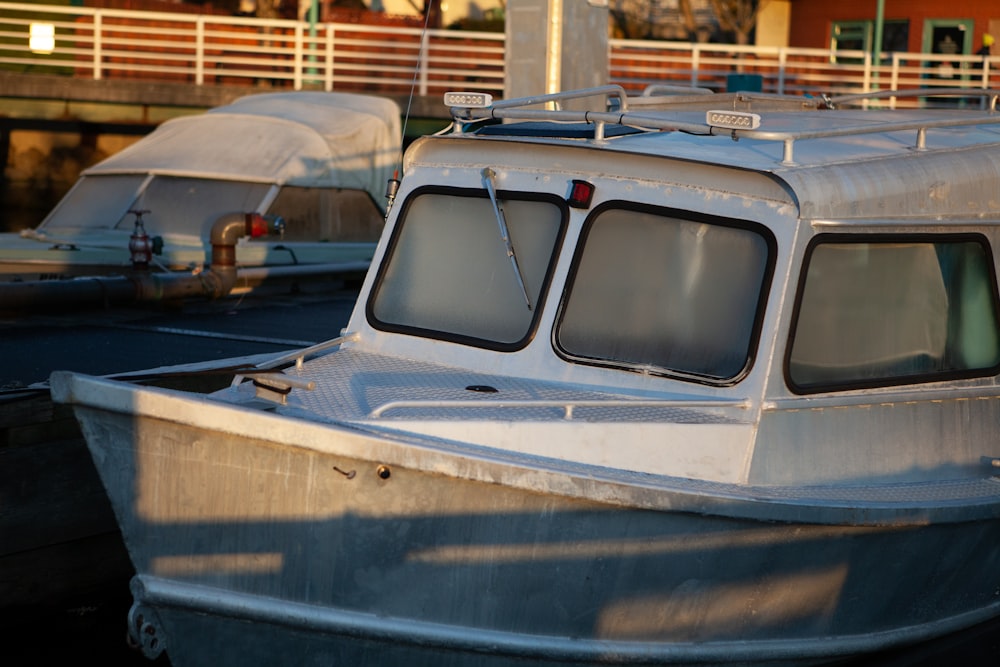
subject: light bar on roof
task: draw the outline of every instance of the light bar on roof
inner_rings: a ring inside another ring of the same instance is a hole
[[[446,92],[444,95],[444,102],[446,106],[451,107],[478,108],[485,108],[492,105],[492,97],[490,94],[477,92]]]
[[[706,115],[706,122],[709,126],[734,130],[751,130],[756,129],[760,126],[761,118],[758,114],[737,111],[715,110],[709,110]]]

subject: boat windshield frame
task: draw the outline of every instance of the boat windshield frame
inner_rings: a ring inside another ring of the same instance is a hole
[[[150,235],[186,235],[208,240],[213,224],[223,215],[236,212],[259,212],[277,194],[277,184],[267,181],[212,177],[199,175],[150,172],[138,173],[100,173],[82,177],[39,227],[39,231],[74,230],[100,230],[132,232],[135,219],[132,210],[145,210],[144,225]],[[105,196],[104,206],[109,215],[90,221],[84,220],[76,211],[87,208],[77,206],[77,198],[116,180],[124,185],[111,193],[117,200]],[[111,211],[118,212],[118,217],[110,216]],[[63,218],[78,224],[63,223]]]
[[[554,350],[567,361],[660,376],[713,386],[733,386],[748,375],[756,358],[777,259],[777,243],[772,230],[756,222],[622,200],[604,202],[589,214],[578,241],[552,333]],[[641,255],[676,253],[672,264],[641,261]],[[573,304],[575,296],[585,310],[600,312],[580,315]],[[595,235],[595,225],[608,219],[608,230]],[[729,261],[706,265],[697,264],[702,257],[711,262],[713,257],[718,260],[728,257]],[[673,313],[684,308],[688,314],[680,319]],[[610,253],[615,253],[618,261],[608,265]],[[606,289],[617,280],[622,282],[616,289]],[[743,303],[755,294],[756,303]],[[743,270],[745,275],[725,275]],[[599,254],[589,260],[588,251]],[[755,282],[747,272],[755,272]],[[712,303],[706,308],[697,304]]]
[[[124,219],[133,219],[128,212],[133,206],[154,176],[148,173],[128,172],[130,173],[84,174],[62,198],[38,226],[38,231],[59,232],[70,230],[116,230]],[[82,219],[80,211],[94,211],[95,204],[100,207],[89,219]]]
[[[464,188],[430,185],[414,189],[402,204],[365,306],[367,319],[374,329],[446,341],[508,353],[525,347],[535,336],[569,224],[569,208],[564,198],[548,193],[497,190],[494,195],[504,203],[510,243],[517,250],[521,277],[513,273],[503,237],[498,231],[492,199],[486,188]],[[525,292],[534,308],[525,307]],[[476,249],[475,259],[464,255]],[[410,253],[410,247],[419,247],[418,253]]]

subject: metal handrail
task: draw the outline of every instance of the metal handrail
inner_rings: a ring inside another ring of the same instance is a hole
[[[455,132],[462,133],[462,124],[493,119],[569,122],[594,124],[594,140],[601,141],[604,137],[604,125],[608,124],[654,130],[672,130],[698,134],[711,134],[770,141],[784,142],[782,164],[794,164],[794,143],[798,140],[913,130],[917,133],[913,148],[919,151],[926,150],[926,131],[932,129],[1000,124],[1000,114],[996,113],[1000,90],[932,89],[913,90],[879,91],[837,98],[830,100],[842,103],[887,97],[978,96],[989,101],[988,111],[979,113],[970,112],[957,117],[941,118],[937,117],[896,119],[892,118],[855,125],[803,130],[784,130],[738,129],[714,127],[705,122],[694,122],[669,110],[655,110],[638,112],[597,110],[593,111],[553,110],[523,108],[539,103],[541,97],[511,99],[485,107],[451,107]],[[722,108],[725,97],[713,95],[696,95],[696,99],[705,111]],[[589,97],[605,90],[593,88],[565,94],[571,97]],[[685,103],[689,103],[693,96],[684,96]],[[671,98],[667,95],[663,104],[668,104]],[[690,105],[681,110],[690,111]]]
[[[871,91],[828,98],[827,103],[833,106],[874,99],[893,99],[901,97],[982,97],[989,103],[988,110],[992,112],[996,110],[1000,90],[969,88],[920,88],[914,89],[895,90],[897,89]]]
[[[398,409],[458,409],[557,408],[563,410],[563,419],[572,420],[575,408],[731,408],[745,410],[750,408],[750,401],[746,399],[650,400],[611,399],[605,400],[547,400],[543,399],[511,400],[472,399],[467,400],[404,400],[390,401],[378,406],[368,414],[368,418],[378,418],[383,416],[386,411]]]

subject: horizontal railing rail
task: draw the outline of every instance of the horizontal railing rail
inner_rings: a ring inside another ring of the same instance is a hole
[[[502,33],[432,29],[423,31],[417,22],[369,17],[382,23],[317,23],[208,14],[171,13],[0,2],[0,70],[40,74],[58,74],[95,79],[128,79],[183,82],[208,86],[220,84],[404,94],[436,95],[449,90],[473,89],[502,97],[505,79],[505,39]],[[879,61],[862,51],[609,39],[609,81],[634,94],[651,85],[692,86],[719,91],[739,89],[791,95],[835,96],[889,89],[922,88],[1000,88],[1000,56],[885,53]],[[889,97],[889,104],[926,104],[922,100],[896,101]],[[42,31],[32,40],[32,28]]]
[[[722,91],[731,90],[734,86],[761,92],[790,95],[833,96],[870,92],[883,89],[944,88],[994,89],[1000,87],[1000,56],[950,55],[915,53],[884,53],[880,62],[875,62],[871,53],[854,50],[837,50],[785,47],[761,47],[719,44],[694,44],[656,41],[611,39],[610,44],[610,82],[620,85],[633,94],[650,85],[680,85]],[[890,98],[888,103],[894,106],[914,105],[925,102],[916,99],[898,101]]]
[[[0,3],[0,68],[37,74],[66,74],[94,79],[134,79],[187,82],[198,85],[243,84],[298,89],[351,90],[399,94],[414,88],[421,95],[440,93],[459,85],[500,93],[504,86],[504,34],[448,30],[423,30],[418,27],[340,23],[310,24],[302,21],[261,19],[223,15],[171,13]],[[31,25],[51,26],[52,42],[32,46]]]

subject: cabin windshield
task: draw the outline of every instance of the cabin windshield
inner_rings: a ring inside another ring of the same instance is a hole
[[[995,374],[1000,364],[1000,330],[993,262],[983,237],[925,239],[881,238],[861,241],[835,236],[822,237],[809,250],[787,366],[790,385],[801,393],[843,388],[898,384]]]
[[[130,174],[126,175],[98,175],[82,177],[65,197],[60,201],[40,227],[49,230],[80,229],[114,229],[127,213],[147,176],[143,174]]]
[[[440,191],[426,190],[408,198],[392,237],[387,257],[380,268],[374,293],[368,304],[368,317],[375,327],[499,349],[511,349],[527,343],[540,310],[543,291],[554,263],[566,216],[564,202],[554,197],[541,198],[498,192],[523,283],[523,289],[508,254],[491,200],[485,190]]]
[[[158,176],[153,178],[141,192],[137,194],[139,187],[147,177],[143,175],[114,175],[110,176],[88,176],[63,200],[44,225],[45,229],[116,229],[131,230],[136,216],[127,212],[131,209],[149,210],[142,219],[149,234],[188,234],[207,239],[216,220],[223,215],[240,212],[253,212],[257,210],[271,186],[265,183],[219,180],[199,178]]]
[[[772,264],[773,238],[761,227],[663,209],[643,210],[612,206],[596,213],[590,218],[577,253],[556,332],[556,344],[561,353],[573,360],[671,375],[706,383],[728,383],[736,380],[749,368]]]
[[[257,211],[263,198],[271,186],[265,183],[157,176],[148,185],[133,207],[150,211],[144,217],[146,230],[151,234],[157,233],[162,234],[170,233],[195,235],[205,239],[209,238],[212,226],[221,216],[233,213]],[[118,228],[129,229],[134,221],[133,216],[128,215],[119,222]]]

